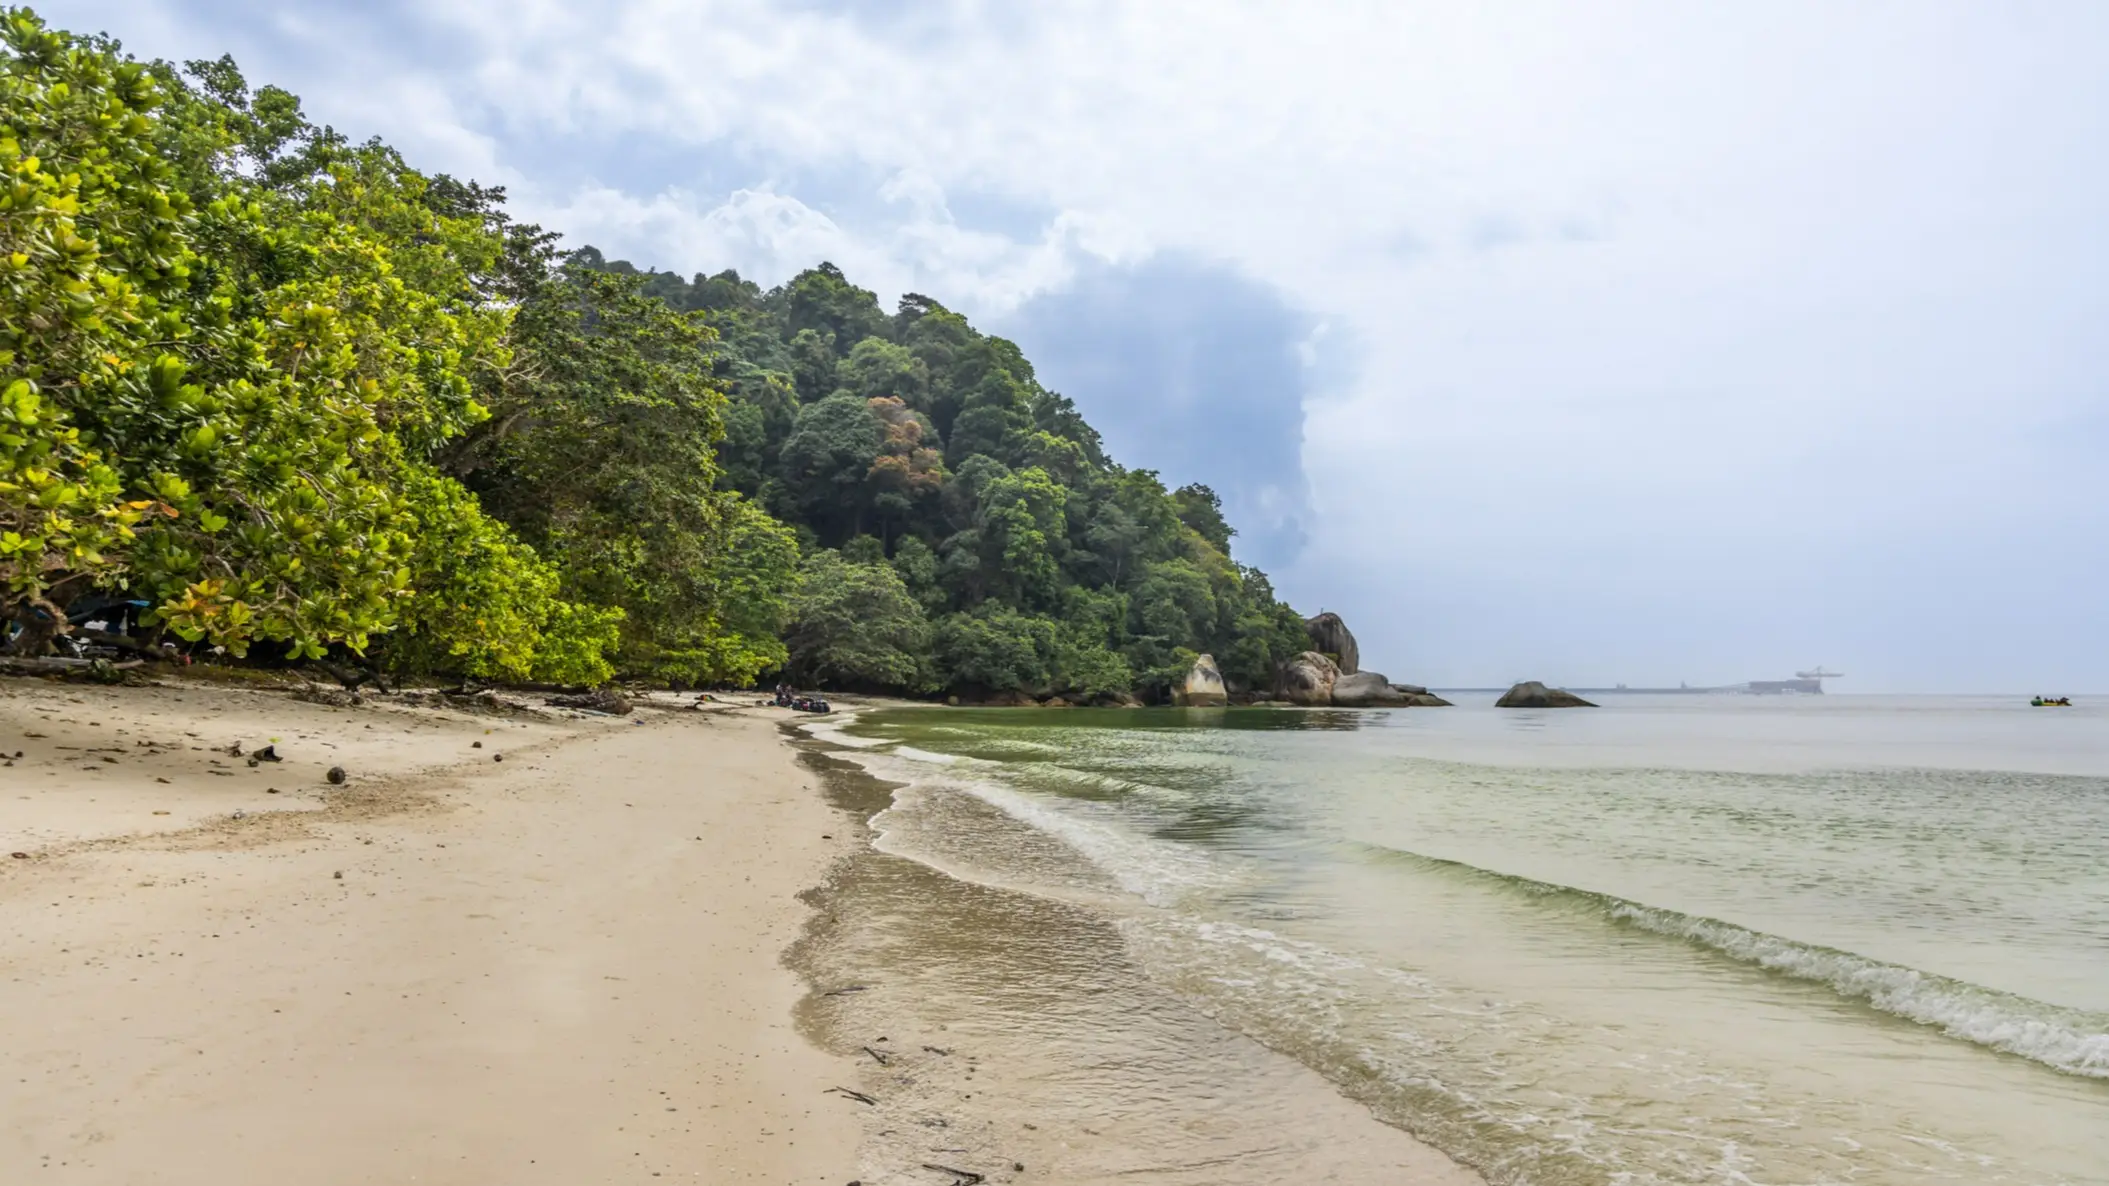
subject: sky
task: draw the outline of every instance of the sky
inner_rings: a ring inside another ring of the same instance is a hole
[[[1245,558],[1303,611],[1343,614],[1369,667],[1425,685],[1728,683],[1827,664],[1840,692],[2109,691],[2109,151],[2109,6],[2090,2],[1616,3],[1113,0],[455,0],[57,0],[37,7],[59,27],[112,33],[143,58],[236,57],[251,81],[294,90],[314,120],[395,144],[417,167],[507,186],[516,212],[617,257],[686,274],[731,268],[768,285],[826,259],[887,302],[921,291],[1020,343],[1048,386],[1074,398],[1119,460],[1221,492]]]

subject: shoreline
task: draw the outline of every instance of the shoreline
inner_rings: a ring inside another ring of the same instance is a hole
[[[1120,921],[1083,904],[990,883],[890,849],[882,841],[906,784],[867,768],[861,752],[803,721],[787,727],[831,803],[853,822],[858,845],[811,897],[817,912],[791,959],[815,990],[800,1006],[800,1026],[824,1046],[853,1060],[856,1078],[843,1085],[864,1094],[865,1186],[897,1186],[943,1180],[936,1167],[951,1167],[996,1182],[1198,1185],[1290,1181],[1385,1181],[1437,1186],[1485,1186],[1482,1176],[1377,1115],[1309,1066],[1228,1024],[1149,976],[1130,955]]]
[[[801,898],[846,851],[848,833],[779,736],[775,717],[739,708],[628,720],[517,719],[385,706],[335,707],[207,686],[95,688],[6,679],[0,694],[0,828],[0,861],[0,1032],[14,1072],[0,1087],[0,1177],[61,1183],[321,1183],[844,1182],[856,1177],[857,1120],[827,1088],[847,1080],[843,1062],[800,1037],[793,1015],[807,988],[781,959],[811,917]],[[220,746],[272,744],[285,761],[250,766]],[[333,763],[353,772],[342,789],[319,777]]]

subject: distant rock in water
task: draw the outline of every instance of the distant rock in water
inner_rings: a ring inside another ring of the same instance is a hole
[[[1307,635],[1315,652],[1333,657],[1339,673],[1351,675],[1359,673],[1359,650],[1355,639],[1340,616],[1331,612],[1324,612],[1305,621]]]
[[[1228,697],[1226,685],[1212,656],[1205,654],[1197,658],[1182,685],[1172,690],[1175,704],[1193,707],[1219,707],[1227,704]]]
[[[1325,653],[1303,652],[1284,665],[1280,674],[1279,698],[1295,704],[1309,706],[1330,706],[1333,702],[1333,689],[1341,674],[1335,662]]]
[[[1496,707],[1513,708],[1553,708],[1596,707],[1596,705],[1562,689],[1553,689],[1538,681],[1527,681],[1515,685],[1496,702]]]

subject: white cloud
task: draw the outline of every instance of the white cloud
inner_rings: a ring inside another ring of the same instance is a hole
[[[295,86],[321,118],[379,132],[432,166],[508,183],[525,213],[637,260],[685,269],[733,266],[768,281],[824,256],[885,296],[913,288],[985,317],[1067,282],[1081,263],[1174,251],[1219,261],[1279,287],[1332,329],[1304,352],[1315,367],[1352,342],[1356,373],[1311,403],[1305,457],[1322,516],[1309,563],[1281,585],[1367,616],[1373,641],[1475,680],[1525,668],[1579,625],[1517,621],[1505,635],[1471,616],[1525,612],[1426,590],[1536,587],[1588,611],[1598,653],[1648,654],[1650,632],[1725,619],[1719,662],[1752,663],[1755,641],[1835,630],[1780,597],[1855,599],[1923,577],[1921,557],[1943,556],[1950,592],[1918,587],[1982,630],[2012,630],[2017,664],[2076,665],[2073,637],[2109,651],[2102,628],[2049,607],[2022,621],[1985,608],[1992,583],[2105,577],[2100,511],[1996,495],[2069,472],[2073,448],[2046,425],[2077,424],[2102,442],[2098,279],[2109,262],[2109,172],[2096,161],[2109,118],[2109,10],[2093,5],[1510,3],[953,0],[888,17],[754,0],[470,0],[389,16],[346,5],[270,35],[169,3],[123,2],[72,24],[127,24],[140,50],[197,52],[216,35],[248,60],[298,50]],[[1046,214],[1034,231],[961,225],[964,194],[993,195]],[[2083,546],[2055,556],[2014,548],[2049,519]],[[1638,605],[1635,590],[1703,588],[1728,617],[1686,601]],[[680,175],[683,153],[741,174],[728,183]],[[1897,654],[1899,683],[1941,669]],[[1370,590],[1427,589],[1404,606]],[[1431,653],[1427,637],[1486,639]],[[651,160],[625,176],[623,147]],[[390,35],[345,35],[384,20]]]

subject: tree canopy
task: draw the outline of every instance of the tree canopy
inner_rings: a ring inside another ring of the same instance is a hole
[[[1233,534],[1212,491],[1117,465],[1070,400],[1042,386],[1022,352],[924,295],[907,294],[892,311],[825,262],[767,290],[729,270],[689,279],[612,260],[507,216],[504,191],[415,170],[389,147],[311,124],[289,92],[250,86],[232,60],[138,63],[105,39],[64,34],[20,8],[0,15],[0,610],[24,625],[93,594],[145,600],[149,627],[182,644],[311,659],[336,654],[405,671],[594,684],[619,673],[696,684],[746,684],[767,676],[912,693],[1157,696],[1206,650],[1233,684],[1260,687],[1304,641],[1300,619],[1230,553]]]

